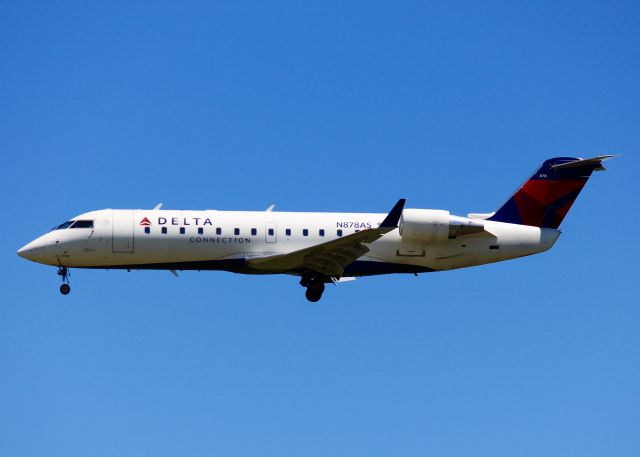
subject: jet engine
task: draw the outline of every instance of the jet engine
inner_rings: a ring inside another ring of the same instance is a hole
[[[404,209],[400,220],[399,229],[401,237],[409,240],[413,240],[425,242],[438,242],[464,235],[482,232],[485,226],[481,222],[463,217],[452,215],[448,211],[442,210],[418,209]]]

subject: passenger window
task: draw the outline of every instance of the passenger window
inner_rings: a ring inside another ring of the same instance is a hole
[[[325,230],[324,229],[320,229],[319,232],[319,236],[324,237],[325,233]]]
[[[77,220],[72,224],[70,228],[93,228],[93,221],[91,220]]]
[[[288,229],[285,230],[285,235],[287,236],[291,236],[291,229],[286,228]]]
[[[198,229],[198,234],[201,235],[203,234],[203,229],[204,228],[200,227]]]
[[[240,235],[240,230],[239,228],[235,228],[234,230],[234,234],[237,236],[238,235]]]
[[[252,236],[256,236],[257,234],[257,230],[256,228],[252,228],[251,230],[251,234]]]
[[[216,235],[221,235],[222,231],[220,227],[216,228]]]
[[[338,237],[342,237],[343,236],[343,232],[342,229],[338,229],[337,231],[337,235]]]
[[[162,227],[161,229],[161,233],[163,234],[167,234],[167,227]]]
[[[273,228],[269,228],[268,231],[268,235],[270,236],[274,236],[274,230]]]
[[[308,229],[303,229],[303,236],[308,236]]]
[[[148,226],[144,228],[144,232],[147,234],[150,234],[150,226],[149,228]]]
[[[179,231],[181,235],[182,234],[185,234],[185,227],[180,227]]]

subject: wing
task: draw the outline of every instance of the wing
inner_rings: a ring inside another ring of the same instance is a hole
[[[399,219],[404,207],[406,199],[400,199],[386,217],[379,227],[360,231],[344,237],[289,253],[263,257],[247,259],[247,264],[254,269],[276,273],[282,273],[312,271],[326,276],[341,277],[345,267],[370,250],[366,245],[378,239],[385,234],[397,228]]]

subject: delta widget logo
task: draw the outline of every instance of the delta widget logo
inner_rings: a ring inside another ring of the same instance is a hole
[[[140,221],[139,225],[144,226],[151,226],[152,224],[150,220],[146,217],[145,217]]]

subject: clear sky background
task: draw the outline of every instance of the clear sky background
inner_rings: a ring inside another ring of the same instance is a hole
[[[17,2],[0,1],[0,193],[2,201],[0,319],[0,455],[5,456],[458,456],[640,456],[640,325],[637,173],[640,165],[640,5],[637,1],[459,2]],[[309,304],[295,277],[246,277],[222,272],[185,272],[177,279],[167,272],[72,271],[72,294],[61,297],[55,269],[19,259],[15,251],[53,226],[87,210],[106,208],[151,208],[161,201],[171,209],[260,209],[385,212],[402,196],[410,207],[448,209],[457,214],[494,211],[543,159],[559,155],[586,155],[623,154],[591,179],[563,225],[563,235],[553,250],[542,255],[473,269],[431,274],[367,278],[328,288],[321,302]]]

